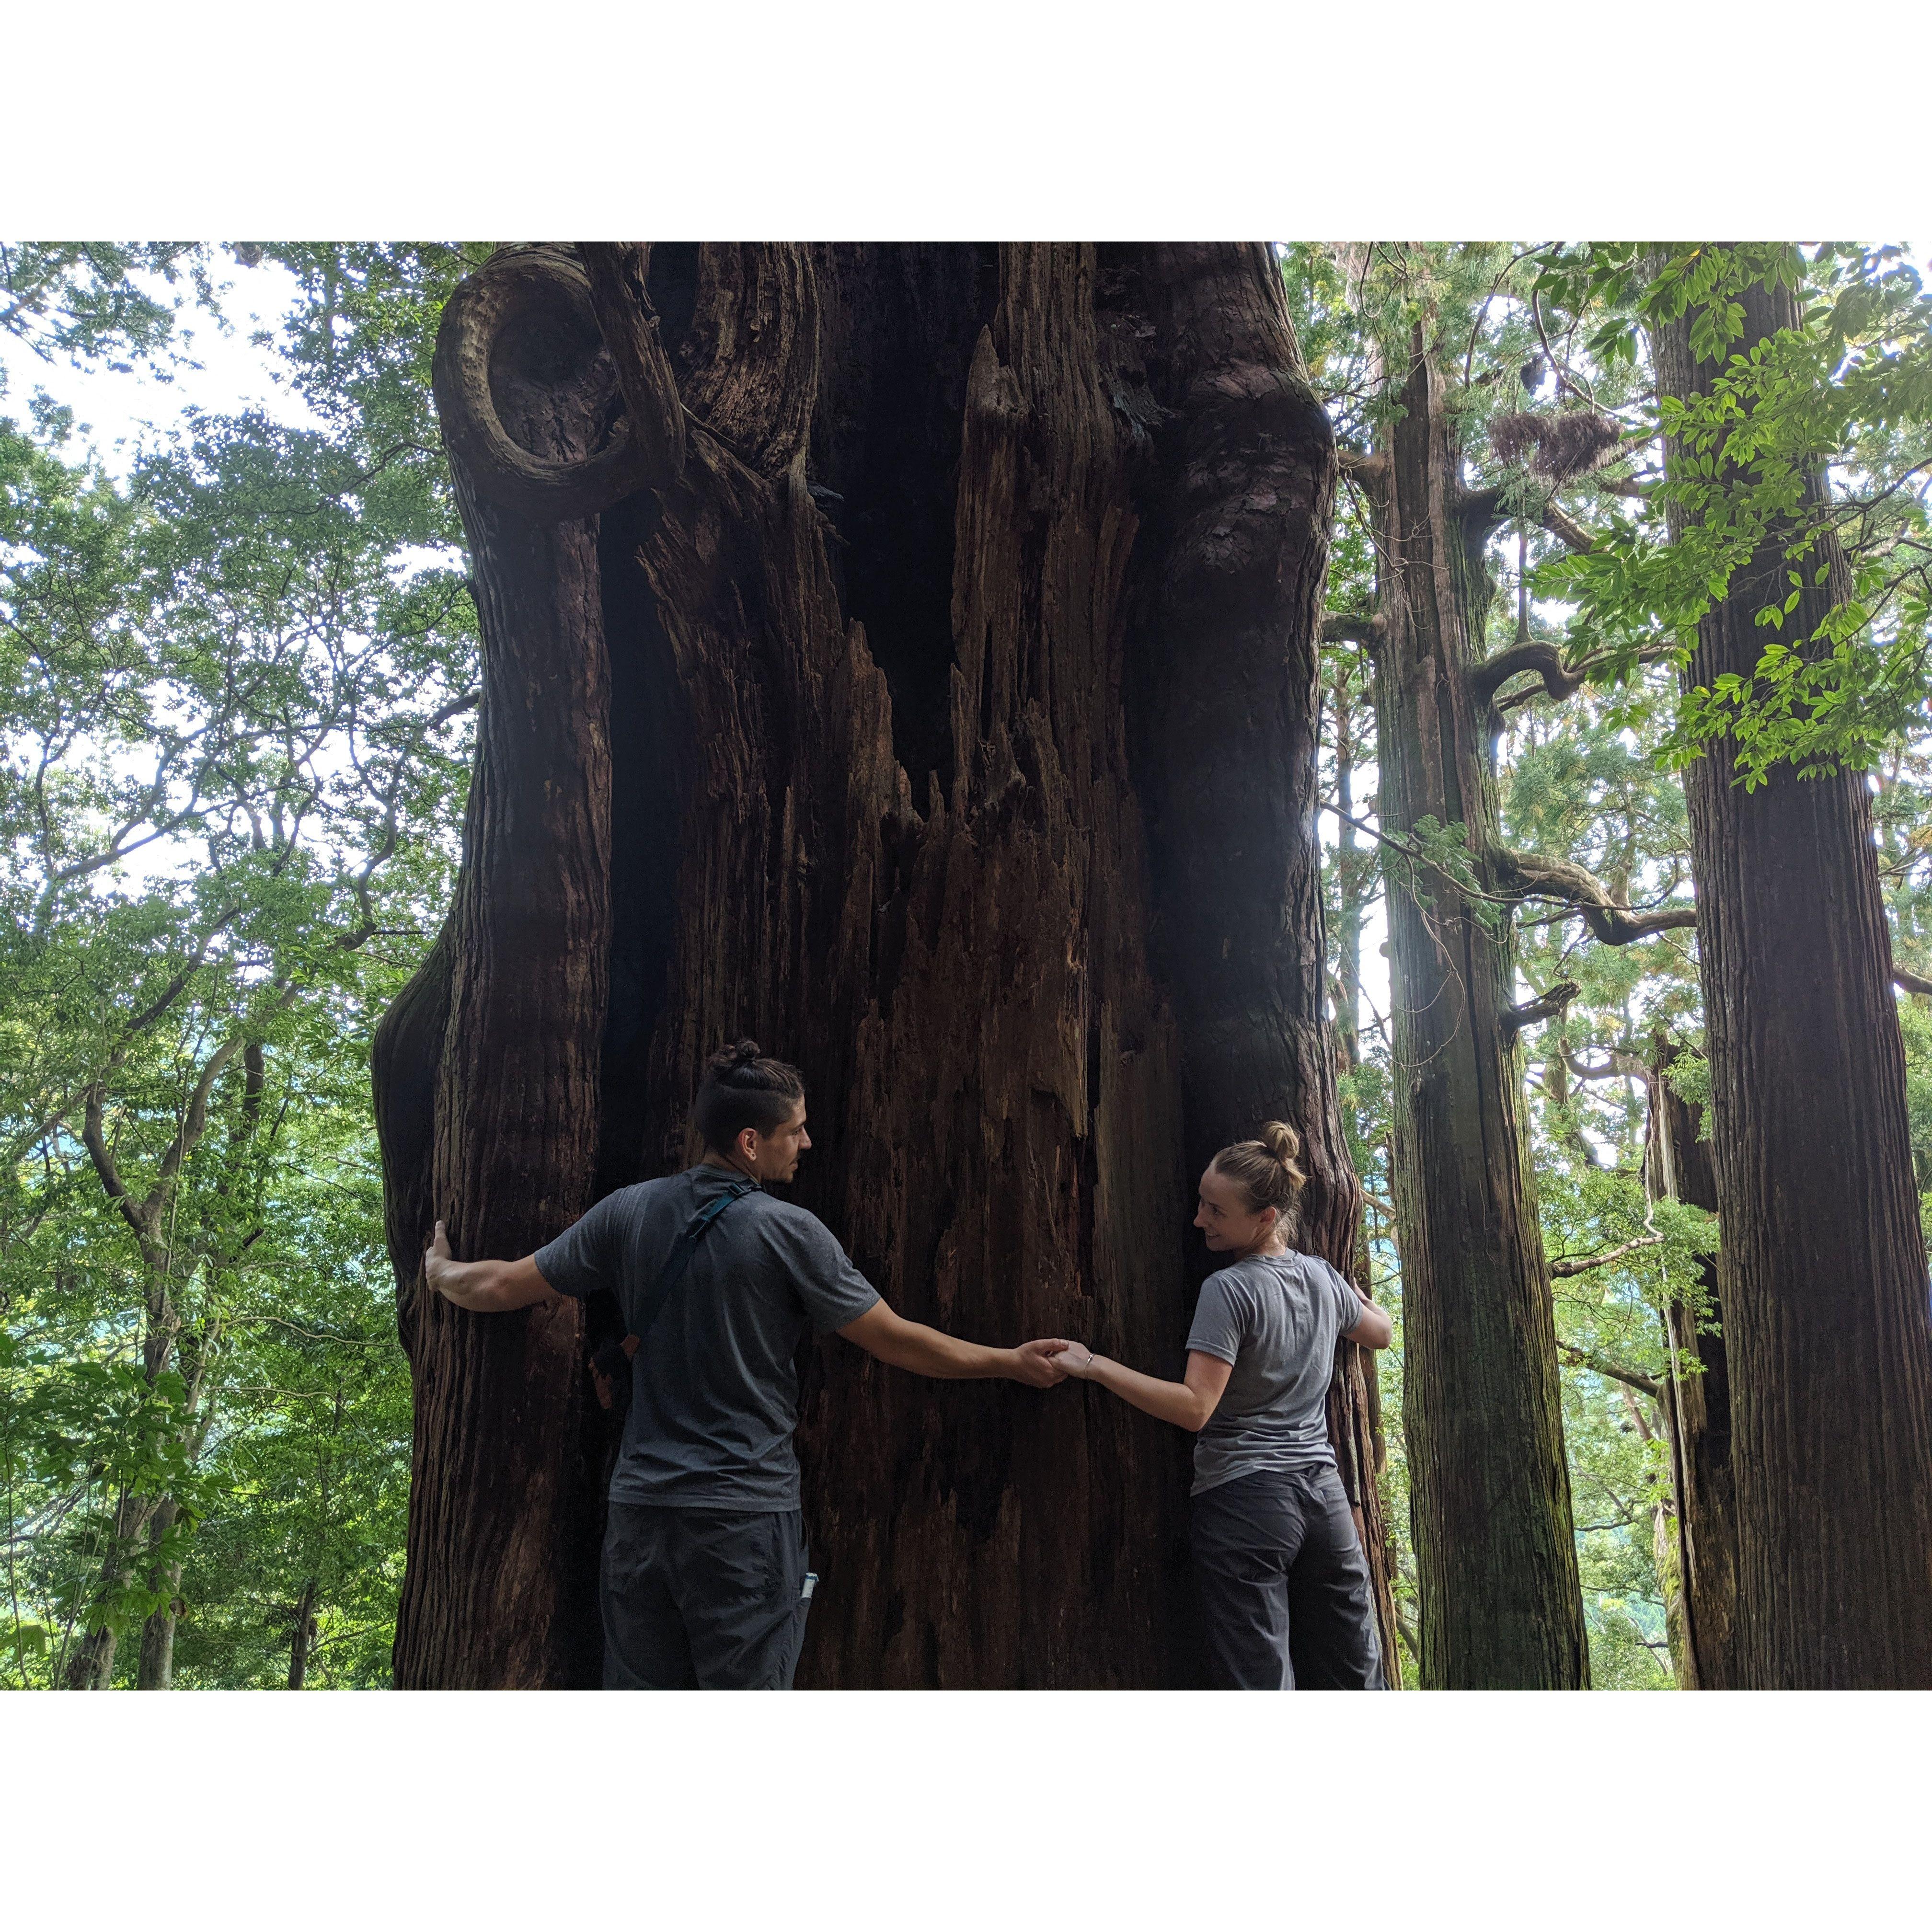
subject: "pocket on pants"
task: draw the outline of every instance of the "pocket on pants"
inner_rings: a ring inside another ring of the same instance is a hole
[[[772,1512],[770,1516],[766,1562],[766,1598],[775,1604],[795,1598],[808,1564],[801,1512]]]
[[[790,1689],[802,1652],[811,1603],[810,1588],[817,1582],[808,1570],[808,1552],[800,1513],[774,1516],[771,1540],[776,1581],[770,1599],[774,1634],[767,1671],[758,1688],[770,1689]]]

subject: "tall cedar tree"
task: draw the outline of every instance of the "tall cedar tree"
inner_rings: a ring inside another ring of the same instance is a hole
[[[1495,588],[1486,546],[1510,514],[1532,514],[1568,544],[1591,542],[1546,490],[1520,480],[1477,489],[1466,485],[1461,440],[1432,345],[1418,326],[1392,392],[1378,448],[1351,463],[1370,509],[1376,552],[1376,609],[1332,617],[1329,631],[1364,641],[1374,659],[1380,815],[1387,833],[1392,1023],[1393,1192],[1405,1311],[1405,1410],[1425,1685],[1580,1688],[1588,1682],[1588,1660],[1563,1442],[1553,1312],[1523,1124],[1519,1037],[1526,1027],[1561,1012],[1574,982],[1517,1006],[1512,904],[1532,896],[1571,907],[1599,943],[1622,945],[1695,919],[1689,908],[1636,914],[1583,867],[1506,848],[1499,838],[1495,752],[1504,686],[1533,676],[1552,700],[1572,696],[1583,681],[1550,642],[1525,639],[1487,658],[1483,653]]]
[[[1588,1656],[1562,1442],[1552,1310],[1521,1122],[1510,926],[1496,908],[1462,892],[1441,872],[1411,865],[1388,891],[1393,1013],[1394,1195],[1403,1275],[1406,1408],[1425,1687],[1576,1688],[1588,1684]],[[1370,503],[1378,562],[1373,628],[1381,818],[1392,836],[1410,837],[1424,820],[1466,830],[1475,880],[1496,880],[1492,716],[1473,682],[1493,588],[1484,550],[1504,514],[1498,493],[1469,493],[1440,374],[1419,327],[1382,446],[1354,471]]]
[[[606,1456],[583,1368],[586,1332],[615,1316],[568,1303],[479,1318],[421,1292],[422,1243],[440,1214],[460,1255],[526,1253],[606,1192],[689,1159],[685,1112],[706,1052],[746,1033],[802,1066],[817,1144],[797,1188],[898,1309],[976,1336],[1074,1334],[1124,1358],[1177,1369],[1201,1261],[1186,1232],[1196,1175],[1216,1148],[1277,1115],[1299,1124],[1310,1148],[1304,1245],[1348,1266],[1358,1218],[1322,1013],[1321,880],[1315,826],[1317,643],[1336,460],[1266,250],[1257,247],[583,245],[504,250],[460,287],[446,312],[436,378],[482,611],[485,685],[463,874],[442,940],[382,1028],[376,1061],[392,1252],[418,1399],[409,1555],[395,1650],[404,1686],[547,1685],[596,1682],[596,1566]],[[1182,1556],[1187,1439],[1089,1391],[922,1382],[831,1342],[809,1361],[801,1445],[819,1591],[800,1681],[819,1685],[1160,1685],[1196,1678]],[[1330,1423],[1372,1561],[1383,1550],[1360,1362],[1340,1354]]]
[[[1710,1070],[1710,1136],[1722,1241],[1717,1268],[1728,1372],[1736,1526],[1735,1682],[1743,1688],[1932,1688],[1932,1330],[1908,1131],[1904,1066],[1868,785],[1862,773],[1842,769],[1804,779],[1786,764],[1752,790],[1736,781],[1727,739],[1718,738],[1686,771]],[[1797,521],[1826,500],[1822,464],[1808,478],[1797,515],[1773,529],[1700,623],[1684,688],[1709,691],[1727,674],[1751,684],[1767,636],[1756,614],[1785,602]],[[1696,308],[1654,326],[1652,340],[1660,397],[1681,401],[1707,392],[1725,365],[1692,349]],[[1844,554],[1828,528],[1803,561],[1794,634],[1810,638],[1850,592]],[[1793,288],[1755,279],[1739,289],[1729,356],[1744,356],[1802,320]],[[1666,442],[1666,473],[1684,474],[1696,458],[1673,437]],[[1673,539],[1683,535],[1687,511],[1674,496],[1666,503]]]

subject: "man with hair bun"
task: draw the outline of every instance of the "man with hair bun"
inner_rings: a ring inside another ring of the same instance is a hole
[[[692,1110],[704,1157],[682,1173],[616,1190],[544,1247],[517,1262],[453,1260],[440,1220],[424,1262],[426,1282],[456,1305],[486,1313],[520,1308],[556,1294],[614,1294],[627,1321],[631,1400],[611,1486],[601,1576],[606,1688],[790,1688],[812,1594],[794,1439],[800,1397],[795,1354],[808,1329],[836,1332],[886,1363],[938,1378],[1007,1378],[1043,1388],[1061,1382],[1059,1340],[1001,1349],[964,1342],[893,1313],[815,1216],[764,1192],[766,1183],[790,1181],[808,1148],[803,1082],[797,1070],[742,1040],[709,1061]]]
[[[1393,1339],[1388,1316],[1364,1299],[1325,1260],[1292,1249],[1305,1176],[1298,1164],[1300,1138],[1290,1125],[1270,1120],[1256,1138],[1222,1148],[1201,1177],[1194,1225],[1226,1264],[1203,1283],[1188,1342],[1185,1380],[1177,1383],[1144,1375],[1074,1343],[1057,1358],[1067,1375],[1097,1383],[1145,1412],[1196,1433],[1191,1543],[1211,1669],[1222,1688],[1385,1688],[1366,1562],[1326,1432],[1325,1403],[1338,1337],[1380,1349]],[[1301,1675],[1290,1660],[1291,1630]]]

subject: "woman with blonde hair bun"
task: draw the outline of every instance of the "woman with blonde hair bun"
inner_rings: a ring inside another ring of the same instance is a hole
[[[1211,1665],[1222,1688],[1283,1690],[1298,1688],[1289,1639],[1300,1662],[1300,1688],[1384,1688],[1367,1569],[1325,1430],[1325,1403],[1338,1337],[1379,1349],[1393,1336],[1388,1315],[1364,1299],[1327,1262],[1291,1247],[1305,1176],[1298,1164],[1300,1138],[1292,1126],[1270,1120],[1256,1138],[1221,1149],[1201,1177],[1195,1225],[1224,1264],[1203,1283],[1188,1342],[1186,1376],[1178,1383],[1148,1376],[1072,1342],[1054,1359],[1068,1376],[1097,1383],[1149,1414],[1196,1432],[1191,1541]]]

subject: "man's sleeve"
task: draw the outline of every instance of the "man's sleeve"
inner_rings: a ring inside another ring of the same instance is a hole
[[[880,1299],[878,1292],[850,1261],[837,1238],[815,1217],[804,1210],[794,1210],[778,1222],[794,1280],[815,1331],[824,1334],[841,1328],[862,1316]]]
[[[1360,1321],[1367,1306],[1354,1288],[1330,1264],[1322,1260],[1317,1264],[1327,1280],[1338,1310],[1338,1334],[1346,1334]]]
[[[550,1287],[560,1294],[580,1298],[602,1288],[615,1292],[617,1284],[617,1221],[612,1195],[598,1202],[554,1240],[537,1250],[533,1258],[537,1269]]]
[[[1187,1351],[1204,1352],[1232,1366],[1236,1362],[1242,1342],[1248,1338],[1250,1312],[1226,1270],[1210,1276],[1202,1288],[1186,1345]]]

